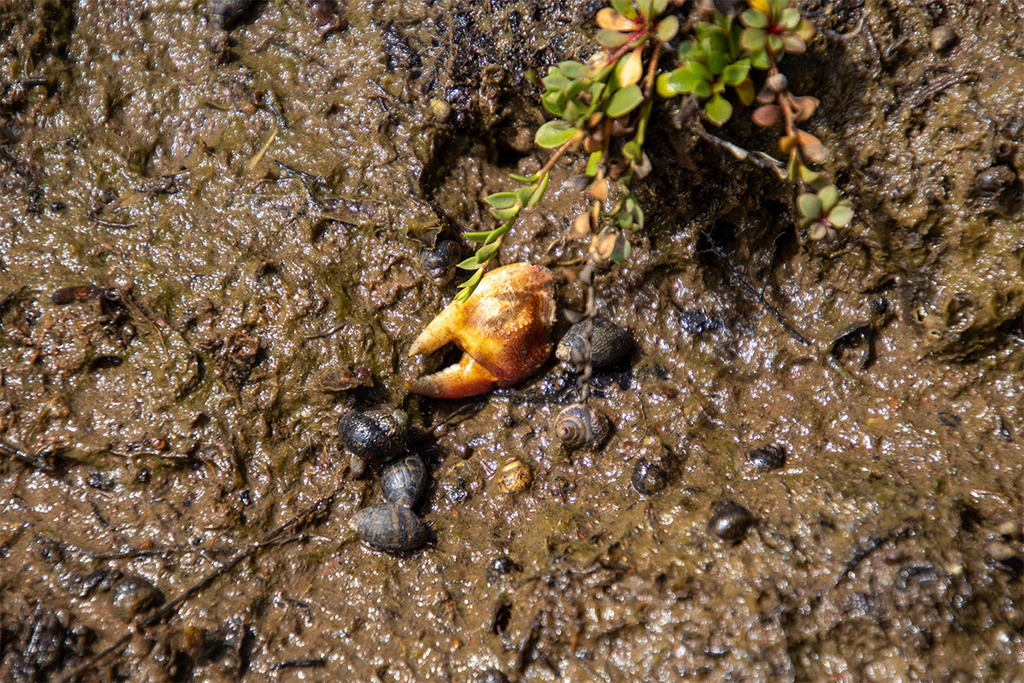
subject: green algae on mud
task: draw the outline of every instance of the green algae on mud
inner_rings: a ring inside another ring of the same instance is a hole
[[[601,314],[630,328],[638,345],[628,362],[596,377],[596,402],[614,426],[603,449],[568,454],[550,433],[560,387],[573,382],[553,363],[524,387],[460,405],[405,397],[404,381],[424,369],[404,357],[410,342],[455,291],[425,275],[419,257],[423,244],[489,225],[480,198],[543,160],[521,143],[543,116],[521,74],[581,53],[597,2],[491,2],[492,13],[451,2],[347,4],[347,28],[323,37],[301,2],[261,2],[224,57],[210,53],[203,14],[191,3],[0,4],[4,51],[0,138],[0,505],[0,679],[66,673],[127,633],[110,599],[114,572],[144,578],[171,600],[230,556],[335,489],[332,508],[296,540],[255,554],[95,669],[97,677],[262,679],[297,662],[320,662],[309,676],[464,681],[493,666],[520,680],[937,679],[1006,680],[1023,668],[1021,575],[1024,468],[1020,453],[1024,351],[1020,342],[1024,82],[1014,65],[1022,18],[1005,5],[964,3],[805,3],[824,35],[788,73],[794,86],[823,100],[814,132],[834,150],[829,169],[857,204],[859,221],[839,242],[808,253],[794,243],[785,187],[671,127],[663,112],[647,149],[659,171],[638,188],[650,225],[626,267],[599,275]],[[379,498],[375,482],[349,479],[334,425],[342,411],[379,404],[405,405],[419,430],[414,442],[433,476],[422,510],[438,541],[415,555],[396,559],[351,542],[347,519]],[[544,210],[526,215],[503,246],[503,258],[555,266],[579,254],[563,234],[582,206],[578,193],[555,177]],[[715,506],[729,498],[749,509],[757,521],[738,545],[723,544],[706,533]],[[535,482],[516,496],[501,493],[492,475],[510,455],[529,463]],[[786,467],[754,478],[742,476],[746,452],[769,443],[786,448]],[[669,478],[664,492],[641,497],[629,482],[640,459],[661,464]],[[86,284],[117,288],[121,299],[52,304],[54,290]],[[993,197],[977,191],[976,177],[994,165],[1012,169],[1017,179]],[[585,292],[564,268],[559,304],[579,311]],[[811,345],[799,343],[738,280],[751,284]],[[958,42],[937,52],[929,44],[935,26],[951,26]],[[324,372],[360,379],[345,391],[322,391]],[[737,122],[733,138],[751,148],[771,143]],[[509,573],[487,573],[493,559],[508,556]]]

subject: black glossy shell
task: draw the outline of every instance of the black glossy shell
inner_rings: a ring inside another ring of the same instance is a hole
[[[137,576],[129,575],[118,580],[111,589],[110,598],[111,605],[120,618],[126,621],[130,621],[138,614],[160,605],[164,600],[163,593],[147,580]]]
[[[765,472],[782,468],[785,464],[786,458],[784,449],[775,445],[769,445],[747,452],[743,468],[744,477],[754,478]]]
[[[375,412],[364,413],[353,411],[342,415],[338,423],[338,429],[343,445],[352,453],[365,461],[388,462],[398,455],[404,448],[408,417],[403,411],[395,410],[389,413]]]
[[[378,549],[393,552],[407,552],[418,549],[427,541],[427,529],[420,519],[408,508],[387,503],[380,503],[360,510],[350,519],[350,524],[361,540]]]
[[[455,272],[456,265],[461,259],[461,246],[453,240],[440,240],[433,249],[425,250],[421,255],[421,263],[431,277],[443,283],[451,279]]]
[[[609,434],[609,427],[607,418],[598,411],[584,404],[577,403],[569,406],[562,410],[555,419],[554,427],[556,436],[567,449],[599,446]]]
[[[726,542],[735,543],[739,542],[746,534],[755,521],[753,515],[743,506],[731,500],[726,500],[719,503],[714,510],[708,524],[708,532]]]
[[[399,506],[410,508],[414,506],[422,494],[425,486],[427,473],[425,465],[419,456],[410,454],[397,460],[386,467],[381,476],[381,487],[384,498],[389,502]]]
[[[214,27],[226,30],[232,28],[239,18],[245,13],[254,0],[210,0],[209,5],[209,16],[210,22]]]
[[[593,368],[598,369],[611,366],[628,354],[631,346],[629,331],[605,319],[595,318],[592,322],[593,327],[590,336],[590,360]],[[556,349],[556,357],[564,362],[575,364],[583,364],[586,358],[587,334],[587,321],[582,321],[572,326],[559,343]]]
[[[641,457],[636,463],[632,471],[631,482],[635,490],[644,495],[652,495],[659,492],[665,488],[668,478],[666,471],[660,466]]]

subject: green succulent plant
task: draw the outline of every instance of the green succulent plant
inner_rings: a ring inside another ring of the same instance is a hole
[[[738,19],[699,6],[694,12],[703,13],[682,38],[673,64],[661,65],[665,48],[682,30],[678,16],[666,13],[669,0],[613,0],[596,14],[598,51],[587,61],[568,60],[551,67],[540,81],[542,106],[556,118],[541,125],[534,136],[537,146],[554,151],[540,170],[530,176],[510,175],[522,187],[486,197],[491,213],[501,223],[492,230],[465,233],[466,240],[480,244],[473,256],[458,265],[474,273],[460,287],[457,298],[468,299],[522,211],[537,204],[544,196],[554,164],[567,152],[580,148],[589,155],[587,165],[589,209],[575,218],[571,237],[590,238],[588,258],[596,262],[627,260],[631,250],[628,234],[644,229],[645,214],[631,184],[648,173],[652,168],[643,148],[655,98],[683,97],[695,100],[704,119],[721,127],[735,114],[735,102],[742,106],[758,105],[750,114],[754,124],[766,128],[783,125],[778,145],[789,161],[776,168],[801,189],[794,205],[798,224],[808,240],[820,239],[853,221],[852,204],[841,197],[837,187],[808,165],[822,162],[827,152],[819,139],[797,126],[815,113],[820,103],[813,97],[793,95],[777,65],[784,55],[804,53],[815,29],[788,0],[750,0]],[[763,72],[763,86],[758,90],[754,83],[756,72]]]

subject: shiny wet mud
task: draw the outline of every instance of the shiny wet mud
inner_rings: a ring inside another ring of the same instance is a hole
[[[676,129],[665,111],[647,149],[658,172],[638,189],[649,224],[627,267],[597,275],[600,314],[632,332],[631,356],[595,375],[592,400],[613,426],[600,450],[566,451],[552,433],[551,422],[579,393],[571,371],[552,360],[533,381],[475,399],[451,403],[408,396],[403,384],[447,360],[405,358],[411,340],[452,297],[457,280],[434,277],[421,256],[438,240],[489,224],[480,198],[541,159],[527,143],[542,114],[523,72],[581,53],[597,2],[491,2],[489,13],[454,2],[352,3],[259,2],[226,35],[209,26],[199,3],[40,3],[1,3],[0,200],[0,679],[47,680],[80,670],[82,679],[472,680],[494,669],[514,680],[1008,680],[1024,670],[1024,479],[1022,203],[1024,78],[1017,69],[1022,14],[1009,3],[807,2],[803,6],[822,30],[808,57],[786,60],[792,86],[823,101],[813,130],[834,152],[829,167],[858,208],[858,222],[835,242],[804,250],[794,240],[786,186]],[[431,481],[416,511],[430,527],[431,543],[408,556],[381,553],[355,540],[348,523],[357,510],[381,502],[376,476],[353,480],[335,427],[341,414],[398,405],[413,417],[409,445],[424,458]],[[553,180],[546,204],[526,217],[503,245],[504,262],[531,261],[556,270],[560,306],[580,311],[586,293],[562,264],[580,253],[564,236],[583,201],[569,183],[580,161]],[[524,490],[504,492],[494,476],[511,457],[529,466],[533,478]],[[771,152],[772,140],[739,121],[727,137]],[[782,467],[759,467],[752,451],[781,448]],[[721,519],[727,500],[749,514]]]

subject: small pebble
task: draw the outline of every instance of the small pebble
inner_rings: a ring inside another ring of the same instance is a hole
[[[731,500],[724,500],[717,505],[708,523],[708,532],[726,542],[735,543],[740,542],[755,521],[752,515],[746,508]]]
[[[1008,167],[1004,165],[995,165],[980,171],[975,178],[975,184],[977,192],[981,197],[992,198],[1001,196],[1016,180],[1016,174]]]
[[[632,472],[631,481],[632,485],[637,492],[643,495],[652,495],[661,491],[665,488],[668,478],[666,471],[656,463],[650,462],[641,457],[635,464]]]
[[[129,575],[121,578],[114,585],[111,591],[110,598],[111,605],[116,613],[123,621],[131,621],[136,615],[162,604],[164,600],[163,593],[147,580],[138,576]]]
[[[1006,538],[1014,538],[1020,536],[1024,530],[1021,523],[1013,520],[1008,520],[999,524],[997,531]]]
[[[952,47],[957,42],[957,36],[954,30],[948,25],[939,26],[932,30],[930,38],[931,49],[935,52],[940,53]]]
[[[998,561],[1003,562],[1012,558],[1015,554],[1014,550],[1009,544],[998,541],[991,541],[986,546],[986,550],[990,557]]]
[[[495,668],[490,668],[477,674],[474,679],[474,683],[509,683],[509,679],[499,670]]]
[[[488,583],[493,584],[503,576],[510,574],[513,570],[518,570],[519,566],[507,555],[502,555],[493,559],[489,564],[485,573]]]

